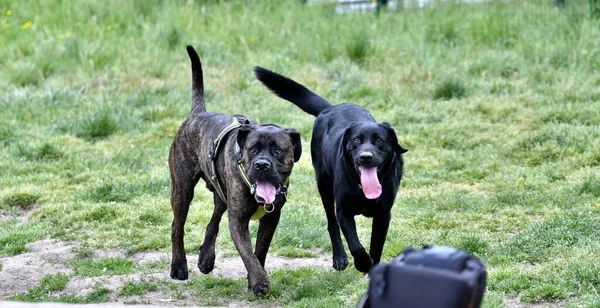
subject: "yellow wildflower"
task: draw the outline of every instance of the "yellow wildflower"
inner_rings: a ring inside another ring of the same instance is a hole
[[[4,30],[5,29],[6,29],[10,27],[10,25],[5,23],[3,25]]]
[[[30,28],[31,27],[33,23],[30,21],[28,21],[24,23],[21,27],[21,29],[25,30]]]
[[[64,34],[59,34],[58,37],[60,40],[63,40],[72,36],[72,33],[69,31]]]
[[[111,31],[113,28],[113,26],[111,25],[109,25],[105,28],[109,31]]]
[[[12,15],[12,11],[11,10],[7,10],[6,13],[7,16],[11,16]]]

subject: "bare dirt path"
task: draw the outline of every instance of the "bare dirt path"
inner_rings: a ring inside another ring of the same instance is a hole
[[[147,304],[155,306],[193,306],[197,304],[189,297],[182,299],[175,299],[160,291],[147,292],[142,296],[116,296],[127,282],[154,281],[171,281],[177,283],[186,283],[170,279],[168,266],[161,270],[123,275],[108,275],[93,277],[84,277],[73,275],[73,270],[69,263],[77,257],[76,244],[49,239],[33,243],[28,246],[30,252],[15,256],[0,258],[0,263],[2,267],[0,271],[0,307],[42,307],[38,305],[29,305],[5,302],[9,297],[26,292],[40,283],[43,277],[60,273],[67,274],[70,278],[64,290],[54,295],[62,294],[85,297],[99,285],[111,291],[111,304],[134,302]],[[267,272],[282,269],[291,269],[307,267],[331,268],[331,260],[324,256],[316,258],[286,258],[271,255],[267,256]],[[120,249],[99,249],[93,251],[95,258],[104,258],[117,257],[131,259],[138,267],[159,262],[168,263],[170,259],[170,254],[166,252],[142,252],[128,256]],[[225,258],[218,254],[215,264],[215,268],[210,275],[235,279],[246,277],[246,270],[239,256]],[[512,308],[556,308],[564,306],[562,302],[526,304],[515,298],[506,298],[504,302],[505,307]],[[188,259],[188,266],[190,270],[190,278],[198,278],[204,276],[196,269],[197,254],[189,254]],[[251,304],[243,302],[231,302],[228,307],[244,307]]]
[[[30,252],[15,256],[0,258],[0,263],[3,267],[0,271],[0,300],[6,300],[11,296],[24,293],[39,284],[44,276],[61,273],[70,275],[74,272],[68,263],[77,257],[75,244],[48,239],[36,242],[29,245]],[[86,296],[99,285],[112,291],[111,300],[121,303],[130,301],[134,301],[163,306],[184,305],[195,305],[184,300],[170,298],[168,294],[160,292],[147,292],[142,298],[130,297],[118,297],[114,294],[119,292],[127,282],[170,280],[168,267],[159,271],[138,273],[123,275],[109,275],[94,277],[71,276],[64,290],[60,294],[79,296]],[[267,271],[308,267],[331,268],[331,261],[324,257],[314,258],[286,258],[271,255],[267,256]],[[159,262],[169,263],[170,255],[165,252],[143,252],[127,257],[123,251],[115,249],[105,250],[94,250],[94,258],[101,258],[118,257],[131,259],[138,266]],[[246,270],[239,256],[224,258],[218,255],[214,271],[209,275],[231,278],[246,278]],[[188,255],[188,265],[190,269],[190,278],[196,278],[204,276],[196,270],[197,255]],[[244,303],[232,303],[231,306],[244,306]]]

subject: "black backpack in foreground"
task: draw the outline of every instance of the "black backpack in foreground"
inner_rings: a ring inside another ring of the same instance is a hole
[[[415,250],[409,247],[389,263],[376,265],[371,270],[368,290],[359,303],[357,308],[383,308],[392,307],[415,308],[478,308],[481,304],[486,284],[486,272],[482,261],[463,251],[450,247],[438,246],[436,247],[427,247],[422,250]]]

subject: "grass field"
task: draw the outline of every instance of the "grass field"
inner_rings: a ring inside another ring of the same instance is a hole
[[[70,279],[151,271],[168,273],[168,261],[141,268],[127,257],[139,251],[170,251],[170,184],[167,160],[169,146],[181,122],[190,114],[191,76],[185,45],[195,45],[203,61],[208,110],[227,114],[240,113],[264,123],[270,122],[297,129],[302,135],[304,148],[309,149],[313,118],[270,94],[252,75],[253,65],[264,66],[296,79],[334,103],[351,102],[367,107],[378,121],[390,121],[407,152],[405,156],[405,176],[396,202],[383,258],[387,262],[407,245],[452,245],[485,259],[489,275],[484,307],[510,307],[524,303],[549,302],[558,307],[600,307],[600,97],[600,21],[588,18],[587,3],[568,2],[564,11],[539,6],[537,1],[481,5],[439,6],[434,9],[390,11],[379,14],[336,14],[332,5],[305,5],[295,1],[226,2],[198,1],[0,1],[0,258],[25,254],[32,243],[50,238],[75,244],[78,257],[68,264],[71,272],[46,276],[40,283],[7,300],[99,302],[159,291],[174,299],[187,297],[194,305],[223,305],[241,301],[250,305],[323,307],[355,306],[369,280],[351,266],[342,273],[329,268],[282,269],[269,273],[272,289],[270,296],[259,300],[245,290],[246,280],[201,275],[177,285],[167,279],[130,281],[115,293],[99,285],[87,297],[60,293]],[[290,196],[269,253],[286,257],[313,257],[332,254],[324,214],[317,191],[308,149],[292,175]],[[199,184],[186,226],[186,247],[190,253],[197,253],[212,207],[209,192]],[[236,256],[224,220],[216,248],[226,255]],[[91,252],[100,248],[126,251],[124,258],[95,258]],[[367,245],[371,221],[360,217],[357,221],[362,242]]]

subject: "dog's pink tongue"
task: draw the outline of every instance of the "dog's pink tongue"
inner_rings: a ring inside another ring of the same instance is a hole
[[[375,199],[380,196],[382,191],[382,187],[379,182],[377,175],[377,168],[375,167],[368,168],[362,167],[361,172],[361,181],[362,189],[365,195],[369,199]]]
[[[257,183],[257,187],[256,194],[264,200],[266,204],[271,204],[274,202],[276,195],[276,190],[275,186],[268,182],[263,180],[259,180]]]

